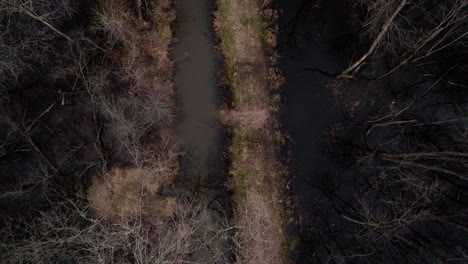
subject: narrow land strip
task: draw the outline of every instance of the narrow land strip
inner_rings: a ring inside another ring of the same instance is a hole
[[[223,122],[231,128],[232,138],[230,144],[231,165],[230,169],[231,179],[230,185],[234,192],[235,213],[234,222],[239,231],[234,239],[237,246],[235,254],[239,263],[283,263],[288,244],[284,230],[283,190],[284,184],[282,175],[285,171],[277,157],[279,147],[283,139],[275,116],[279,105],[279,97],[273,93],[281,84],[281,78],[276,68],[277,57],[274,50],[276,44],[275,11],[269,8],[270,1],[244,0],[216,0],[215,23],[216,31],[221,42],[219,48],[224,58],[224,74],[232,95],[232,105],[227,109],[223,109],[221,115]]]

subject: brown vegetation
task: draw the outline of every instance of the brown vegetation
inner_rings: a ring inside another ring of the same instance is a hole
[[[22,219],[20,224],[9,221],[0,233],[0,251],[2,255],[2,262],[14,264],[29,263],[60,263],[64,262],[89,263],[182,263],[186,262],[203,264],[224,262],[225,248],[224,242],[227,234],[226,220],[207,208],[207,204],[203,202],[178,202],[174,201],[170,211],[163,215],[155,214],[149,216],[139,213],[115,224],[95,215],[92,209],[88,207],[86,201],[68,199],[62,196],[62,202],[55,204],[49,209],[42,212],[33,219]],[[132,206],[143,210],[137,202]]]
[[[219,48],[224,58],[226,81],[233,95],[232,107],[223,111],[222,120],[232,129],[232,139],[230,143],[231,166],[230,171],[232,178],[230,185],[234,192],[235,211],[234,224],[238,230],[235,238],[237,263],[280,263],[286,260],[284,248],[286,240],[283,221],[284,213],[282,205],[283,193],[282,167],[277,156],[280,136],[275,111],[279,99],[271,92],[280,86],[281,79],[275,67],[276,56],[273,50],[276,43],[275,11],[269,8],[270,1],[258,1],[248,0],[236,1],[218,0],[217,5],[215,27],[221,42]]]
[[[0,202],[14,205],[26,203],[30,210],[3,212],[2,219],[7,225],[0,230],[0,255],[3,263],[184,263],[225,263],[227,226],[223,215],[208,208],[208,202],[175,195],[161,194],[162,190],[171,186],[178,171],[178,147],[171,130],[173,119],[173,65],[167,54],[172,40],[171,24],[175,17],[171,1],[153,1],[101,0],[84,7],[66,0],[35,1],[16,0],[0,2],[0,19],[2,32],[0,42],[1,95],[0,100],[0,153],[1,179],[12,179],[2,187]]]
[[[55,159],[72,159],[65,153],[48,153],[47,146],[41,146],[41,124],[55,122],[52,116],[61,116],[61,108],[70,107],[75,113],[68,122],[82,124],[76,128],[84,137],[96,139],[83,139],[82,146],[73,146],[73,137],[68,130],[63,137],[55,137],[60,144],[71,145],[71,153],[88,148],[94,149],[100,160],[87,167],[97,169],[103,172],[119,163],[167,176],[177,174],[177,150],[174,138],[169,131],[173,116],[172,101],[173,88],[171,82],[173,66],[168,57],[168,50],[172,40],[170,26],[174,18],[169,1],[145,1],[144,19],[135,17],[132,2],[122,0],[100,1],[85,13],[80,13],[77,6],[68,1],[58,1],[56,5],[22,0],[2,2],[0,9],[3,31],[1,44],[4,49],[2,70],[6,79],[2,79],[3,96],[1,100],[2,124],[6,137],[2,139],[3,150],[9,154],[18,153],[14,147],[18,140],[27,142],[45,164],[62,178],[59,164],[64,162]],[[32,100],[15,101],[10,99],[23,93],[21,77],[27,81],[28,74],[46,84],[50,87],[39,86],[28,91],[46,94],[45,102]],[[78,17],[88,23],[68,32],[61,31],[62,22]],[[49,127],[48,132],[52,138],[59,127]],[[36,77],[36,72],[47,71],[40,77]],[[25,26],[17,22],[25,18]],[[22,43],[18,48],[16,43]],[[11,89],[20,86],[17,90]]]
[[[156,173],[152,174],[140,169],[135,169],[114,168],[101,177],[95,178],[88,191],[88,199],[91,206],[97,211],[99,215],[109,220],[118,221],[124,220],[135,216],[139,214],[171,216],[176,202],[175,197],[158,197],[158,191],[172,179],[165,179]]]

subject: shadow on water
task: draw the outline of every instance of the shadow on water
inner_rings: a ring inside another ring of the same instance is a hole
[[[294,1],[279,1],[280,7],[284,12],[280,22],[282,29],[280,39],[281,69],[285,79],[285,83],[282,95],[284,106],[286,110],[283,116],[283,121],[293,140],[293,150],[299,175],[292,181],[291,186],[295,193],[300,193],[306,201],[311,188],[307,186],[306,181],[315,174],[332,172],[333,166],[321,152],[320,147],[326,140],[323,135],[323,131],[331,125],[344,120],[344,116],[335,104],[332,92],[326,85],[335,78],[316,72],[303,71],[304,68],[315,68],[330,72],[338,72],[347,61],[340,50],[331,48],[338,42],[346,36],[346,25],[344,19],[344,10],[340,10],[341,1],[337,0],[328,1],[324,8],[327,15],[314,12],[315,1],[302,0]]]
[[[345,128],[352,127],[342,110],[337,104],[333,89],[337,79],[330,76],[343,70],[352,59],[349,54],[352,54],[352,36],[347,13],[347,5],[345,0],[331,0],[327,1],[311,0],[277,0],[278,6],[282,11],[279,21],[280,30],[279,49],[281,58],[280,67],[285,80],[281,94],[285,110],[282,115],[282,121],[292,140],[293,167],[295,172],[289,185],[293,195],[298,198],[297,213],[297,223],[292,231],[300,238],[293,257],[297,263],[322,263],[321,253],[328,251],[324,246],[324,240],[331,239],[346,241],[341,237],[328,238],[328,234],[332,234],[335,230],[315,230],[319,226],[330,226],[341,221],[330,202],[328,194],[323,188],[336,191],[346,185],[352,178],[342,179],[344,167],[325,152],[330,139],[324,132],[335,124],[343,124]],[[349,191],[341,189],[345,197]],[[310,71],[305,69],[320,69]],[[322,237],[322,232],[328,233]]]
[[[282,90],[282,96],[285,109],[281,119],[292,139],[294,162],[297,172],[290,185],[294,193],[300,196],[303,204],[302,209],[308,211],[307,205],[315,199],[317,190],[311,188],[311,183],[330,180],[330,175],[339,174],[340,166],[324,153],[330,138],[326,135],[325,131],[334,125],[348,122],[346,116],[337,104],[333,89],[337,79],[329,75],[339,72],[345,68],[350,59],[351,47],[346,46],[352,36],[347,22],[346,9],[346,1],[342,0],[319,1],[305,0],[288,1],[284,0],[279,0],[279,6],[283,11],[279,21],[281,30],[280,39],[281,70],[285,79],[285,84]],[[312,71],[304,69],[319,69]]]

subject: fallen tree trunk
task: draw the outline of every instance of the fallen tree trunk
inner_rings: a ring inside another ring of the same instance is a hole
[[[393,21],[402,9],[406,4],[408,0],[402,0],[402,1],[398,7],[392,15],[383,26],[381,31],[376,38],[369,49],[362,57],[349,67],[342,72],[339,77],[344,78],[351,78],[352,76],[351,74],[359,69],[361,65],[374,51],[376,49],[393,22]]]

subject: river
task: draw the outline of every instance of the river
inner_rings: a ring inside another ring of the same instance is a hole
[[[175,8],[178,15],[174,29],[175,35],[175,43],[172,56],[177,66],[175,77],[176,99],[179,111],[176,132],[184,150],[184,154],[181,164],[181,175],[190,187],[198,190],[207,183],[210,175],[219,174],[221,169],[220,162],[222,151],[222,143],[221,128],[219,120],[218,101],[218,94],[216,73],[219,61],[214,51],[214,34],[211,17],[211,12],[208,0],[198,1],[180,0],[175,2]]]

